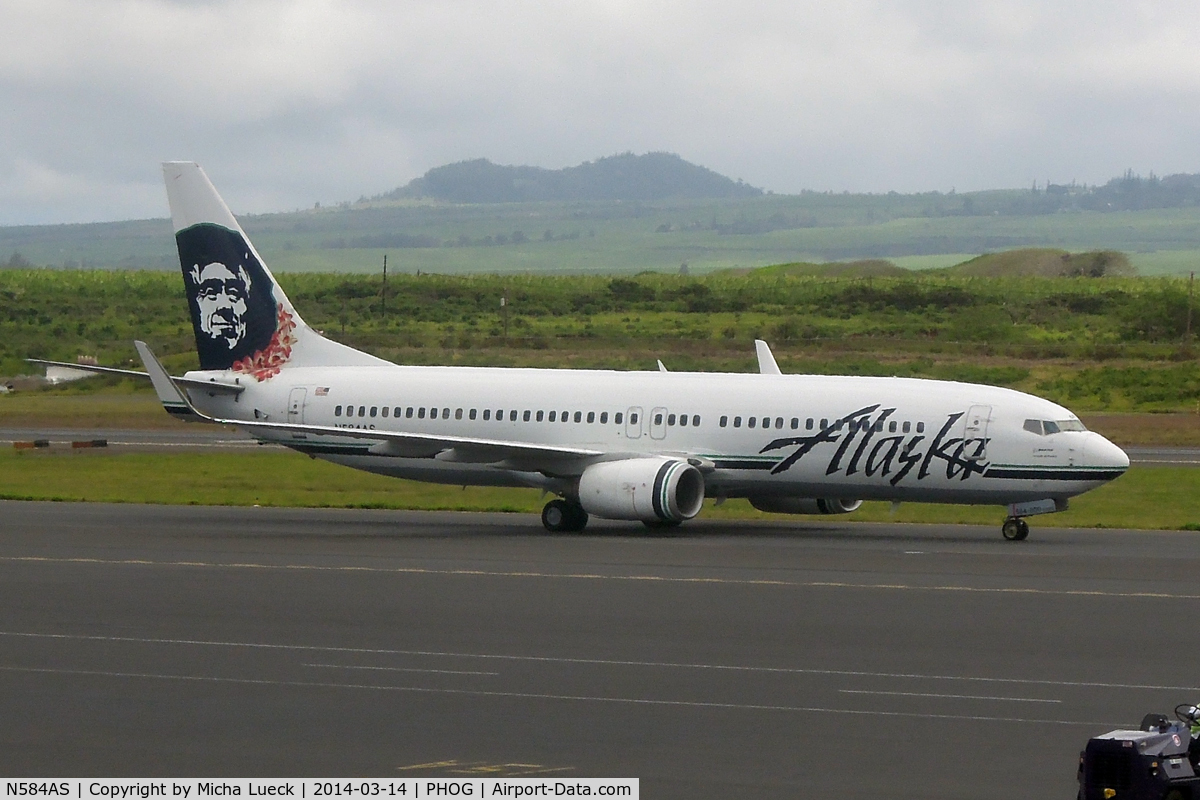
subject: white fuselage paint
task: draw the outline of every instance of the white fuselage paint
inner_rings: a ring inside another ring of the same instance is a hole
[[[775,496],[1001,504],[1078,495],[1113,479],[1129,465],[1123,452],[1094,431],[1065,431],[1042,436],[1024,429],[1025,420],[1076,420],[1066,408],[1028,394],[991,386],[907,378],[398,366],[287,368],[259,384],[252,379],[240,397],[190,392],[199,410],[217,417],[362,428],[587,448],[605,453],[595,461],[650,454],[691,458],[704,472],[708,496]],[[562,471],[523,469],[519,458],[497,463],[462,463],[431,452],[415,458],[367,453],[371,441],[341,437],[257,432],[259,438],[278,442],[336,463],[391,476],[453,484],[561,487],[592,460],[564,459]],[[229,373],[192,372],[187,377],[232,379]],[[844,423],[821,437],[821,420]],[[409,407],[426,409],[425,419],[405,416]],[[862,429],[850,430],[849,421],[861,422]]]

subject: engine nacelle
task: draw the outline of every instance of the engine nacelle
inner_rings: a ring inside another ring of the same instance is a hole
[[[748,498],[752,506],[760,511],[776,513],[795,514],[807,514],[820,515],[848,513],[860,508],[862,500],[832,499],[819,499],[784,497],[765,496]]]
[[[705,492],[704,480],[699,470],[682,460],[663,458],[635,458],[626,460],[598,463],[586,468],[579,481],[579,501],[589,514],[608,519],[676,522],[692,518],[701,510]]]

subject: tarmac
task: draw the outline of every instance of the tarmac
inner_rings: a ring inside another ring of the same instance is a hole
[[[649,536],[639,524],[594,522],[584,534],[548,535],[531,515],[0,502],[0,773],[7,777],[189,777],[488,776],[637,777],[646,798],[1044,798],[1073,796],[1079,751],[1089,737],[1200,698],[1190,637],[1200,605],[1200,533],[1037,528],[1026,542],[1007,542],[991,527],[870,524],[802,517],[786,524],[693,521],[669,536]]]

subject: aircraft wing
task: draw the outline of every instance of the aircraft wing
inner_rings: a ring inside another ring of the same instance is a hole
[[[291,423],[217,418],[200,412],[180,388],[181,380],[170,377],[144,342],[136,341],[135,345],[143,361],[160,400],[169,412],[187,414],[212,423],[236,426],[251,432],[289,434],[296,440],[302,441],[309,436],[331,436],[370,440],[376,442],[368,452],[388,456],[433,457],[446,461],[478,463],[500,463],[507,468],[542,469],[569,468],[572,462],[597,460],[615,455],[594,449],[478,438]],[[196,380],[202,389],[208,390],[210,384]]]
[[[26,362],[51,367],[60,367],[68,369],[99,374],[111,374],[148,379],[151,377],[148,372],[101,366],[28,358]],[[188,388],[205,390],[217,394],[239,394],[244,390],[244,386],[237,384],[180,377],[171,377],[174,383]]]

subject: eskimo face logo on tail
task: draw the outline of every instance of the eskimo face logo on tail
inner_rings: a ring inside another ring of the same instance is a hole
[[[273,376],[290,356],[294,326],[291,316],[274,297],[273,284],[240,233],[212,224],[200,224],[179,232],[176,237],[201,367],[207,370],[231,370],[249,373],[261,380]]]
[[[247,330],[245,316],[248,308],[247,301],[251,282],[247,273],[240,265],[232,270],[223,263],[214,262],[202,267],[193,264],[189,272],[193,284],[196,288],[196,300],[199,311],[199,327],[215,343],[222,343],[231,351],[245,338]]]

